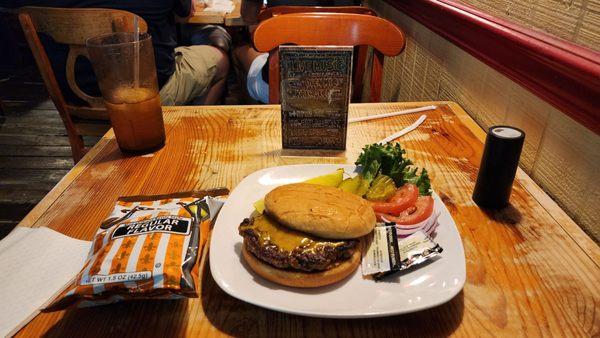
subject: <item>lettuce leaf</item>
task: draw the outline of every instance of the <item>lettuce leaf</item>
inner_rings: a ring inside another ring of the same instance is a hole
[[[414,184],[419,188],[419,195],[431,195],[431,188],[430,179],[427,170],[423,168],[418,176],[417,173],[418,168],[413,168],[412,170],[408,170],[404,172],[404,182]]]
[[[365,145],[355,164],[364,167],[360,175],[369,182],[372,182],[378,174],[387,175],[393,179],[397,187],[399,187],[406,183],[412,183],[419,187],[420,195],[431,195],[430,180],[427,172],[424,168],[418,174],[418,168],[412,166],[414,162],[404,157],[405,151],[399,143],[392,144],[388,143],[384,145],[377,144]]]

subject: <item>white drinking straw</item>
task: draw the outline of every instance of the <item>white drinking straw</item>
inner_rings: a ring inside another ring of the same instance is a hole
[[[383,145],[396,139],[414,130],[425,121],[426,117],[426,115],[421,115],[413,124],[389,136],[380,141],[379,144]]]
[[[409,109],[395,112],[380,114],[369,116],[354,118],[349,118],[348,123],[358,122],[371,120],[374,119],[384,118],[389,117],[402,115],[431,110],[433,110],[437,108],[437,106],[433,105],[428,106]]]
[[[140,50],[139,41],[139,23],[138,16],[134,14],[134,22],[133,20],[134,28],[134,87],[137,88],[139,87],[139,48]]]

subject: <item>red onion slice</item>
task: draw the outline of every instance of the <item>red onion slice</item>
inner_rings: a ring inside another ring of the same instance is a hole
[[[409,225],[395,225],[397,232],[398,237],[404,238],[409,236],[419,230],[423,230],[427,234],[429,235],[435,231],[439,225],[438,219],[441,213],[441,211],[436,202],[434,205],[434,210],[430,216],[430,217],[423,221],[415,224]],[[382,216],[382,220],[387,223],[395,223],[391,222],[383,217]]]

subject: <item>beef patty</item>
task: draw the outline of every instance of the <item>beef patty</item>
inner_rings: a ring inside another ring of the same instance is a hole
[[[358,240],[326,240],[284,227],[263,214],[253,218],[244,220],[239,227],[239,233],[243,238],[247,249],[260,259],[278,268],[285,269],[293,269],[310,272],[326,270],[334,266],[339,262],[350,258],[357,245]]]

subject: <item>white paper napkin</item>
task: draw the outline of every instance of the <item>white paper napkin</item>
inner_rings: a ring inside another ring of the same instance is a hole
[[[38,314],[40,309],[44,308],[56,295],[62,291],[82,267],[92,242],[74,239],[47,228],[34,228],[16,227],[7,237],[0,241],[0,336],[9,336],[14,334]]]
[[[207,7],[202,11],[207,12],[217,12],[230,13],[234,10],[235,6],[232,0],[212,0],[206,2]]]

